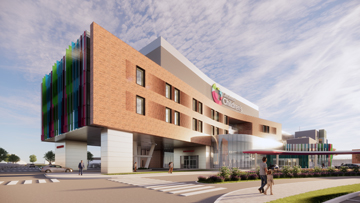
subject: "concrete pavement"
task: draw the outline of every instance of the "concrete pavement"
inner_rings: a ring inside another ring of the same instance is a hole
[[[217,199],[214,203],[236,203],[240,202],[255,203],[267,202],[278,199],[300,194],[303,193],[322,189],[340,186],[347,185],[356,184],[360,183],[360,178],[348,178],[346,179],[327,179],[319,180],[311,182],[302,182],[282,184],[276,184],[277,180],[275,178],[275,185],[273,185],[273,195],[269,195],[270,191],[268,189],[267,195],[259,193],[258,188],[260,187],[255,187],[237,190],[226,194]]]

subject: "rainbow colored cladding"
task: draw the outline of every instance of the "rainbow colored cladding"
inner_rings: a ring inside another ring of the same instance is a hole
[[[42,141],[87,125],[89,125],[90,107],[90,35],[86,30],[75,43],[73,41],[70,46],[66,49],[66,53],[61,60],[56,62],[52,67],[52,71],[42,79],[41,90],[42,94],[42,128],[41,139]]]

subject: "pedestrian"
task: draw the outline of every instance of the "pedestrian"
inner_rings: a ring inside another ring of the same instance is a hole
[[[323,162],[322,164],[322,168],[326,167],[325,166]]]
[[[264,192],[264,195],[266,195],[266,193],[270,186],[270,195],[273,195],[272,190],[272,185],[274,185],[274,182],[272,172],[273,171],[269,170],[267,172],[267,186]]]
[[[168,173],[172,174],[173,170],[173,162],[169,162],[169,172]]]
[[[79,176],[80,174],[83,175],[83,172],[84,164],[82,159],[78,166],[79,170]]]
[[[267,183],[267,177],[266,175],[268,170],[267,169],[267,163],[266,165],[267,158],[265,157],[262,158],[263,163],[260,164],[260,169],[259,173],[261,180],[261,187],[258,189],[260,193],[264,193],[264,187]]]
[[[137,162],[135,162],[134,165],[134,172],[137,172]]]

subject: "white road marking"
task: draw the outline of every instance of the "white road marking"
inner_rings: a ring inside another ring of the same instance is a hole
[[[45,179],[40,179],[39,178],[38,183],[46,183]]]
[[[53,182],[61,182],[56,179],[49,179]]]
[[[186,188],[193,185],[194,184],[186,184],[184,185],[174,186],[163,188],[160,190],[158,191],[164,192],[172,190],[177,190]]]
[[[32,184],[32,180],[25,180],[23,184]]]
[[[210,192],[221,190],[225,189],[227,188],[215,188],[213,189],[205,190],[194,192],[182,194],[179,195],[181,196],[188,196],[200,194]]]
[[[214,188],[214,186],[208,186],[204,187],[201,187],[188,189],[175,191],[171,191],[168,193],[173,194],[188,192],[199,190]]]
[[[146,188],[153,188],[166,187],[170,186],[183,185],[182,183],[171,183],[167,184],[159,184],[155,185],[143,186]]]
[[[15,185],[19,182],[17,181],[10,181],[10,182],[5,185]]]
[[[0,185],[1,184],[5,181],[0,181]]]

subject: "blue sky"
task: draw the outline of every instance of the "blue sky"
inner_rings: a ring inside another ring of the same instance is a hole
[[[130,45],[139,50],[157,37],[162,36],[208,76],[222,85],[256,104],[260,107],[260,117],[281,123],[285,132],[293,133],[299,130],[326,129],[329,140],[337,150],[360,149],[360,135],[360,2],[356,0],[342,1],[309,1],[297,0],[241,1],[110,1],[29,1],[7,0],[0,3],[0,146],[9,152],[19,155],[21,159],[28,162],[30,154],[37,154],[38,162],[42,162],[44,153],[54,149],[54,144],[40,142],[40,88],[41,78],[51,70],[51,66],[65,54],[65,48],[85,31],[90,29],[90,24],[94,21]],[[99,147],[88,147],[96,156],[100,156]],[[350,156],[338,156],[338,158],[349,158]]]

